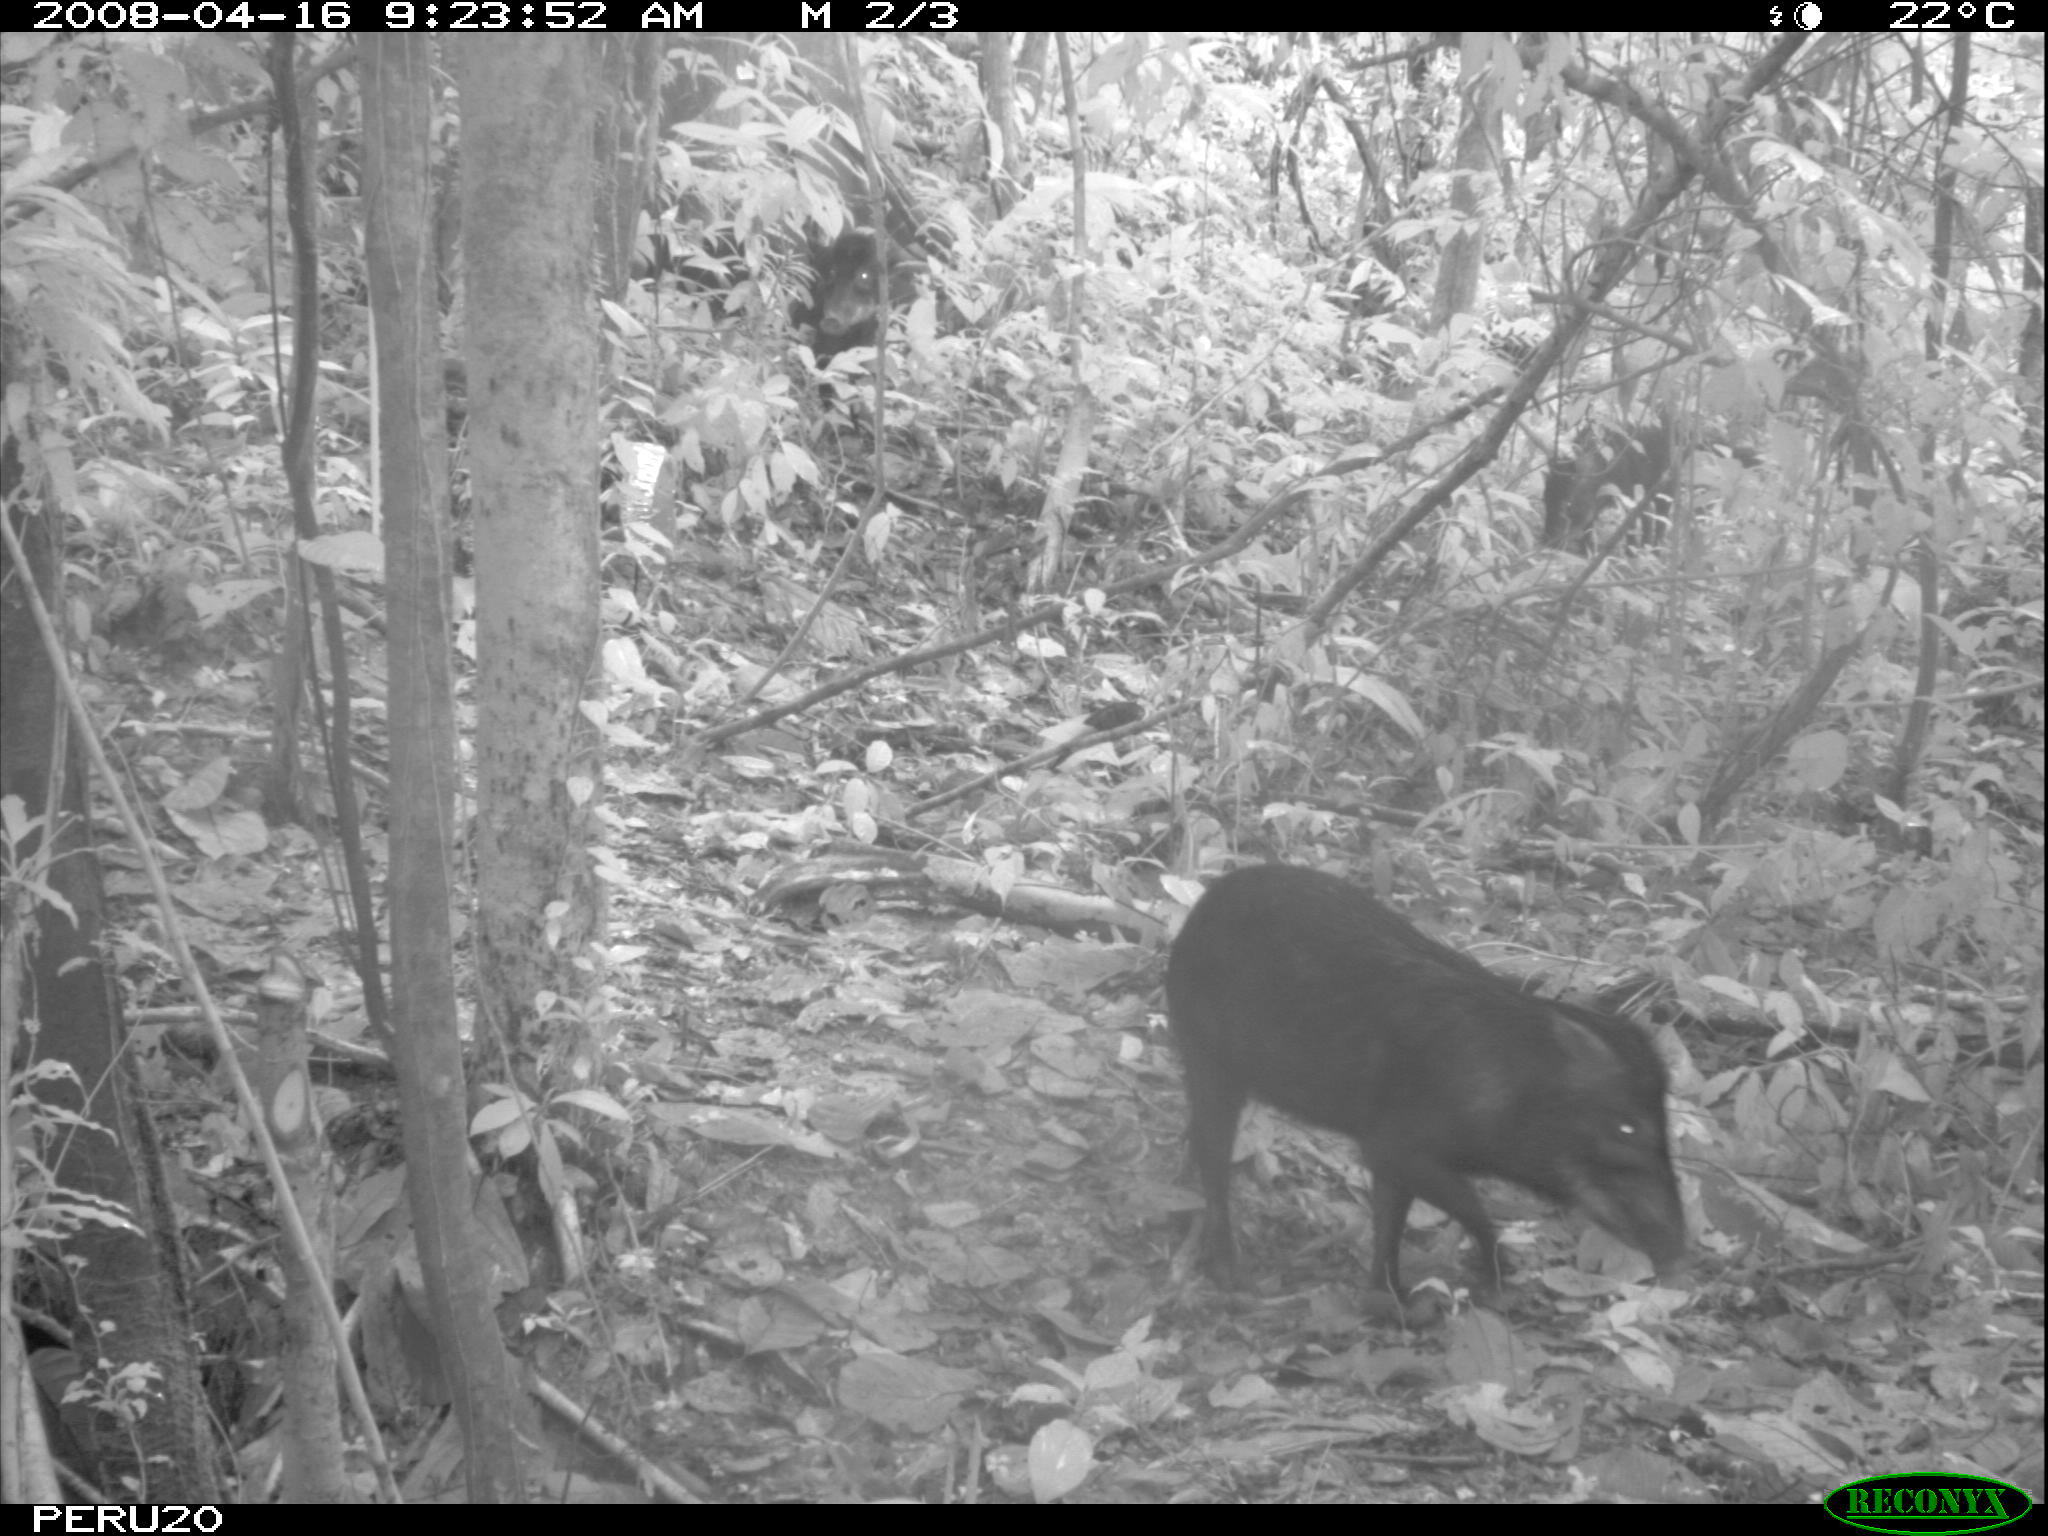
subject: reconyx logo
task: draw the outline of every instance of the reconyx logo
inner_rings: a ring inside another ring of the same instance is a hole
[[[1928,1472],[1871,1477],[1838,1487],[1826,1496],[1823,1506],[1840,1521],[1867,1531],[1887,1533],[1911,1532],[1916,1536],[1960,1536],[1964,1533],[1991,1530],[2022,1518],[2033,1504],[2028,1494],[2014,1486],[1976,1475]]]

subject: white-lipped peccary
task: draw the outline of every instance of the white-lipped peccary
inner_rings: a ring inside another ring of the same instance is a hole
[[[1655,417],[1632,427],[1607,424],[1582,428],[1570,451],[1551,458],[1544,482],[1544,546],[1583,554],[1591,551],[1595,525],[1608,503],[1618,503],[1628,523],[1622,538],[1633,547],[1660,543],[1669,525],[1672,502],[1672,436],[1670,422]]]
[[[1236,1130],[1246,1101],[1256,1098],[1298,1119],[1353,1137],[1374,1180],[1373,1283],[1400,1295],[1399,1248],[1411,1203],[1421,1197],[1458,1220],[1477,1244],[1474,1269],[1483,1288],[1499,1276],[1496,1232],[1470,1181],[1479,1175],[1503,1178],[1584,1212],[1613,1235],[1643,1251],[1661,1274],[1675,1268],[1685,1251],[1684,1217],[1667,1149],[1664,1066],[1648,1038],[1625,1019],[1531,995],[1428,936],[1353,884],[1298,866],[1268,865],[1240,869],[1217,880],[1195,905],[1171,950],[1167,981],[1170,1026],[1183,1063],[1194,1161],[1208,1202],[1203,1259],[1213,1275],[1228,1282],[1237,1261],[1228,1190]]]
[[[852,347],[877,345],[885,307],[906,303],[915,295],[920,263],[904,259],[893,247],[886,285],[883,278],[883,264],[874,230],[856,227],[843,231],[829,246],[814,251],[812,261],[815,272],[810,304],[797,311],[796,320],[815,327],[814,354],[820,362]]]
[[[1369,255],[1356,262],[1348,274],[1342,296],[1342,303],[1348,314],[1356,319],[1373,319],[1391,312],[1407,298],[1406,286],[1397,274]]]
[[[1368,253],[1350,265],[1329,297],[1345,316],[1340,350],[1347,355],[1351,352],[1355,331],[1360,325],[1391,313],[1407,298],[1406,286],[1398,275]]]

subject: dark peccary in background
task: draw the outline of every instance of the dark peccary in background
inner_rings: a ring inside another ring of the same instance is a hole
[[[1582,428],[1570,453],[1551,459],[1544,485],[1544,546],[1584,554],[1592,549],[1596,524],[1606,505],[1615,504],[1631,522],[1624,541],[1635,548],[1659,543],[1670,522],[1673,460],[1670,424],[1657,418],[1631,428],[1609,424]]]
[[[798,315],[799,322],[816,327],[814,354],[820,362],[850,348],[877,345],[885,306],[881,259],[875,233],[863,227],[843,231],[829,246],[812,252],[815,275],[810,306]],[[890,307],[908,302],[915,294],[919,266],[892,252],[886,301]]]

